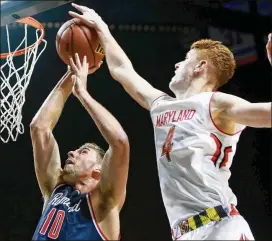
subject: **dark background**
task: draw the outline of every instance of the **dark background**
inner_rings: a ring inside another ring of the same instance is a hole
[[[75,2],[94,8],[109,25],[114,36],[128,55],[139,73],[157,88],[169,93],[168,84],[174,73],[174,64],[183,59],[191,43],[200,38],[211,38],[221,40],[238,53],[236,57],[244,60],[238,68],[232,81],[221,89],[226,92],[237,95],[252,102],[264,102],[271,101],[271,70],[264,51],[268,32],[271,32],[271,1],[262,1],[239,4],[228,1],[185,1],[163,0],[152,1],[148,0],[90,1],[77,1]],[[25,133],[19,136],[17,141],[6,144],[0,143],[1,168],[0,240],[30,240],[40,216],[43,203],[34,172],[32,148],[29,132],[29,124],[37,111],[53,87],[65,72],[66,68],[57,55],[55,48],[55,37],[60,24],[71,18],[66,14],[72,7],[67,5],[35,16],[41,22],[45,24],[48,47],[38,62],[26,93],[26,102],[23,109],[23,121],[25,128]],[[129,177],[127,188],[127,199],[121,214],[121,232],[123,240],[149,240],[154,239],[171,240],[170,229],[160,193],[153,139],[153,130],[149,114],[131,99],[117,82],[111,78],[106,63],[90,78],[88,88],[91,94],[110,111],[120,121],[130,140],[131,150]],[[269,240],[272,226],[272,171],[270,129],[259,129],[248,128],[242,133],[232,168],[231,186],[238,199],[238,209],[250,225],[256,240]],[[106,150],[107,146],[93,122],[77,99],[71,96],[66,103],[63,113],[54,131],[55,136],[59,144],[62,160],[66,159],[67,152],[76,148],[85,142],[94,141]],[[23,29],[19,26],[11,28],[12,40],[16,41]],[[3,29],[1,29],[1,52],[3,52],[6,44]],[[241,57],[240,52],[244,52],[249,49],[256,61],[250,60],[247,55]],[[211,36],[210,26],[218,28],[219,36]],[[249,44],[251,36],[254,44]]]

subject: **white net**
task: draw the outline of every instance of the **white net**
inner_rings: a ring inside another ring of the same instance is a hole
[[[29,49],[24,52],[24,63],[20,66],[15,66],[13,59],[17,57],[12,53],[10,46],[10,42],[8,25],[6,28],[7,38],[8,52],[9,54],[6,59],[4,64],[1,65],[0,76],[1,80],[0,89],[0,118],[1,122],[0,129],[0,139],[6,144],[9,140],[16,141],[19,133],[20,134],[24,133],[24,127],[22,123],[22,108],[25,102],[25,93],[29,84],[35,65],[41,55],[45,49],[47,45],[46,40],[42,40],[43,46],[40,51],[38,40],[41,35],[41,31],[38,28],[36,31],[36,42],[33,47]],[[28,25],[26,23],[24,26],[25,35],[23,39],[19,45],[14,52],[18,51],[23,45],[25,49],[29,46],[27,38]]]

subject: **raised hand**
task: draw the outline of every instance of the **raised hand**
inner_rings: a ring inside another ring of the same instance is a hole
[[[77,18],[83,22],[86,25],[90,27],[92,27],[99,31],[102,28],[107,26],[106,24],[101,18],[94,10],[84,6],[79,5],[72,3],[72,6],[82,13],[82,15],[72,11],[69,11],[69,14],[73,17]]]
[[[268,41],[266,46],[267,54],[268,59],[272,67],[272,34],[271,32],[268,36]]]
[[[87,88],[87,78],[88,74],[91,74],[95,72],[100,67],[103,62],[101,61],[98,65],[91,68],[89,68],[89,63],[88,65],[86,56],[84,56],[83,61],[83,63],[80,62],[79,56],[76,52],[75,57],[75,63],[73,59],[74,58],[70,58],[70,70],[75,74],[71,77],[74,84],[73,90],[73,94],[77,97],[80,93],[80,91],[88,89]]]
[[[70,64],[71,68],[74,73],[74,75],[72,75],[72,80],[74,84],[73,90],[73,94],[77,97],[80,93],[80,91],[83,91],[87,89],[87,79],[89,68],[89,63],[88,65],[86,56],[84,56],[83,61],[83,63],[81,63],[79,57],[77,53],[75,55],[75,64],[73,58],[70,58]]]

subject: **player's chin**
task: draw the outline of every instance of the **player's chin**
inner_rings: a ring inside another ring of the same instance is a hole
[[[76,176],[76,173],[72,165],[65,165],[63,169],[63,174],[62,172],[63,177],[70,177],[68,176],[72,177]]]
[[[169,84],[169,88],[172,90],[176,89],[175,88],[176,82],[177,84],[177,79],[175,75],[170,82]]]

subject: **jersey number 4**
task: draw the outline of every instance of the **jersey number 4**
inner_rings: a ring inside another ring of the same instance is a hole
[[[55,218],[52,226],[48,234],[48,237],[53,239],[57,239],[59,235],[64,219],[65,215],[65,212],[62,210],[58,210],[58,211]],[[54,207],[49,213],[40,231],[40,234],[45,235],[50,224],[55,214],[56,210]]]
[[[211,133],[210,135],[211,137],[214,141],[216,145],[216,150],[212,158],[212,161],[214,164],[216,166],[222,151],[222,144],[216,135],[215,135]],[[227,163],[229,160],[229,153],[233,152],[232,151],[232,147],[230,146],[224,148],[223,153],[224,153],[223,158],[219,165],[219,168],[225,167]]]
[[[172,151],[173,142],[172,142],[175,129],[175,126],[174,126],[170,128],[165,141],[163,144],[161,157],[165,155],[168,162],[172,161],[171,160],[170,156],[170,152]],[[214,164],[216,166],[222,151],[222,144],[218,138],[217,137],[217,136],[211,133],[210,135],[211,137],[214,141],[216,145],[216,150],[212,158],[212,161]],[[224,153],[223,158],[219,165],[219,168],[225,167],[226,166],[229,159],[229,153],[233,152],[232,151],[232,147],[230,146],[226,147],[225,147],[223,151]]]
[[[170,155],[171,150],[172,152],[172,148],[173,144],[172,141],[175,129],[175,126],[174,126],[170,128],[165,141],[162,148],[162,152],[161,156],[164,156],[165,155],[168,162],[172,161],[171,160]]]

